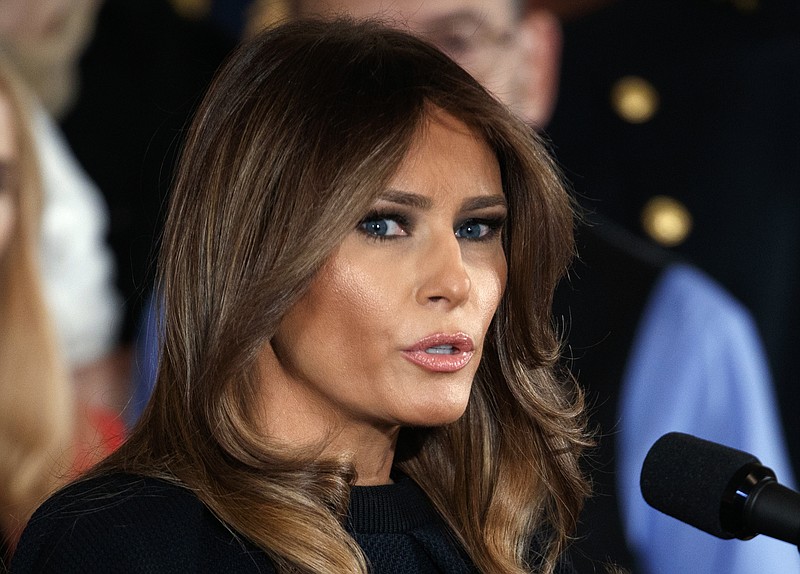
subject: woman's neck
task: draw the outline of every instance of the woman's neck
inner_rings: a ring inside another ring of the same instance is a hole
[[[380,424],[362,417],[347,416],[332,409],[326,400],[322,400],[308,385],[299,384],[281,368],[271,347],[267,346],[260,358],[265,381],[269,381],[269,389],[262,404],[261,415],[265,435],[291,449],[310,450],[319,449],[321,458],[340,460],[344,458],[354,465],[357,475],[356,485],[375,485],[392,483],[390,475],[400,429],[398,425]]]
[[[357,473],[356,484],[366,486],[392,483],[390,476],[393,463],[400,427],[377,427],[368,423],[356,424],[351,421],[328,420],[319,413],[304,412],[300,409],[284,408],[278,413],[269,413],[264,417],[265,423],[264,432],[270,438],[291,448],[318,450],[320,458],[339,460],[345,459],[353,464]]]
[[[397,438],[400,430],[396,429],[382,433],[376,429],[371,429],[375,432],[357,432],[348,442],[350,450],[339,451],[352,453],[352,458],[357,472],[356,485],[365,486],[388,484],[392,482],[390,475],[393,463]],[[344,450],[348,448],[347,444],[342,446]]]

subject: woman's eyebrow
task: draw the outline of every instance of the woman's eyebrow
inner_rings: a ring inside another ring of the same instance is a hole
[[[432,208],[433,202],[431,198],[417,194],[393,189],[389,189],[380,195],[378,199],[381,200],[423,210],[427,210]]]
[[[504,209],[508,209],[507,201],[504,195],[496,195],[484,195],[467,198],[462,205],[462,211],[470,211],[493,207],[503,207]]]
[[[378,197],[379,200],[398,204],[415,208],[422,210],[430,210],[433,206],[433,200],[427,196],[393,189],[389,189]],[[470,211],[493,207],[502,207],[507,209],[507,201],[504,195],[484,195],[471,197],[465,200],[461,207],[462,211]]]

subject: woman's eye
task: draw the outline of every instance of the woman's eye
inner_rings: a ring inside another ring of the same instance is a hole
[[[499,228],[488,223],[475,220],[471,220],[463,223],[455,230],[455,237],[469,239],[479,239],[487,237]]]
[[[359,224],[359,228],[368,235],[376,237],[389,237],[406,235],[407,234],[403,227],[402,223],[395,219],[388,217],[370,217],[365,219]]]

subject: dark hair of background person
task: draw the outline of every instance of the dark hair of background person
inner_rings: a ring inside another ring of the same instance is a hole
[[[206,21],[186,19],[178,14],[169,0],[105,0],[92,23],[94,32],[80,60],[80,81],[76,101],[59,123],[75,156],[100,189],[108,205],[110,219],[108,241],[115,257],[118,289],[126,302],[121,342],[130,343],[134,336],[144,297],[151,291],[167,196],[187,125],[215,71],[237,43]]]
[[[289,308],[301,298],[318,271],[343,238],[356,227],[397,170],[420,126],[436,108],[448,113],[482,136],[497,156],[510,215],[503,239],[509,270],[507,288],[489,331],[466,414],[453,424],[433,429],[403,429],[394,463],[422,487],[482,572],[524,572],[527,548],[534,531],[546,533],[542,570],[550,573],[572,530],[588,488],[579,468],[579,456],[586,444],[581,392],[569,375],[555,372],[561,346],[553,331],[550,313],[554,286],[567,268],[573,252],[573,206],[547,153],[529,129],[451,60],[420,39],[370,23],[301,21],[280,26],[244,43],[217,76],[190,129],[172,193],[161,254],[159,288],[164,296],[165,333],[155,394],[130,439],[95,472],[120,470],[164,478],[190,487],[217,516],[265,550],[280,568],[317,572],[367,572],[360,549],[341,525],[355,475],[347,460],[320,460],[316,448],[304,453],[270,441],[258,426],[258,397],[263,395],[256,359]]]

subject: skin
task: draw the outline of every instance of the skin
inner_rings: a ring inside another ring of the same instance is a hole
[[[507,211],[497,160],[487,144],[459,121],[437,110],[420,131],[399,170],[362,225],[350,232],[315,280],[306,296],[285,315],[274,338],[262,353],[260,364],[265,384],[264,419],[267,434],[291,445],[325,445],[324,454],[350,456],[358,473],[358,484],[386,484],[389,478],[398,432],[402,426],[438,426],[457,420],[465,411],[487,331],[504,291],[507,269],[500,236]],[[437,333],[466,333],[474,341],[474,355],[464,367],[454,372],[433,372],[409,361],[403,352],[422,338]],[[377,226],[388,234],[384,240],[372,234]]]
[[[21,41],[28,45],[37,42],[45,42],[66,35],[70,24],[70,14],[78,11],[86,13],[96,10],[101,0],[0,0],[0,35],[15,42]]]
[[[561,40],[561,30],[557,19],[549,11],[535,10],[520,14],[513,0],[303,0],[300,4],[302,15],[328,17],[345,14],[358,18],[376,17],[403,28],[428,40],[450,56],[509,107],[533,126],[545,126],[552,113],[557,94]]]
[[[76,96],[78,84],[78,60],[94,31],[94,25],[102,0],[0,0],[0,46],[12,61],[29,88],[36,93],[42,106],[56,117],[61,117]]]
[[[16,160],[16,147],[13,122],[10,103],[5,95],[0,92],[0,258],[4,254],[13,230],[16,213],[16,208],[10,184],[10,175]]]

